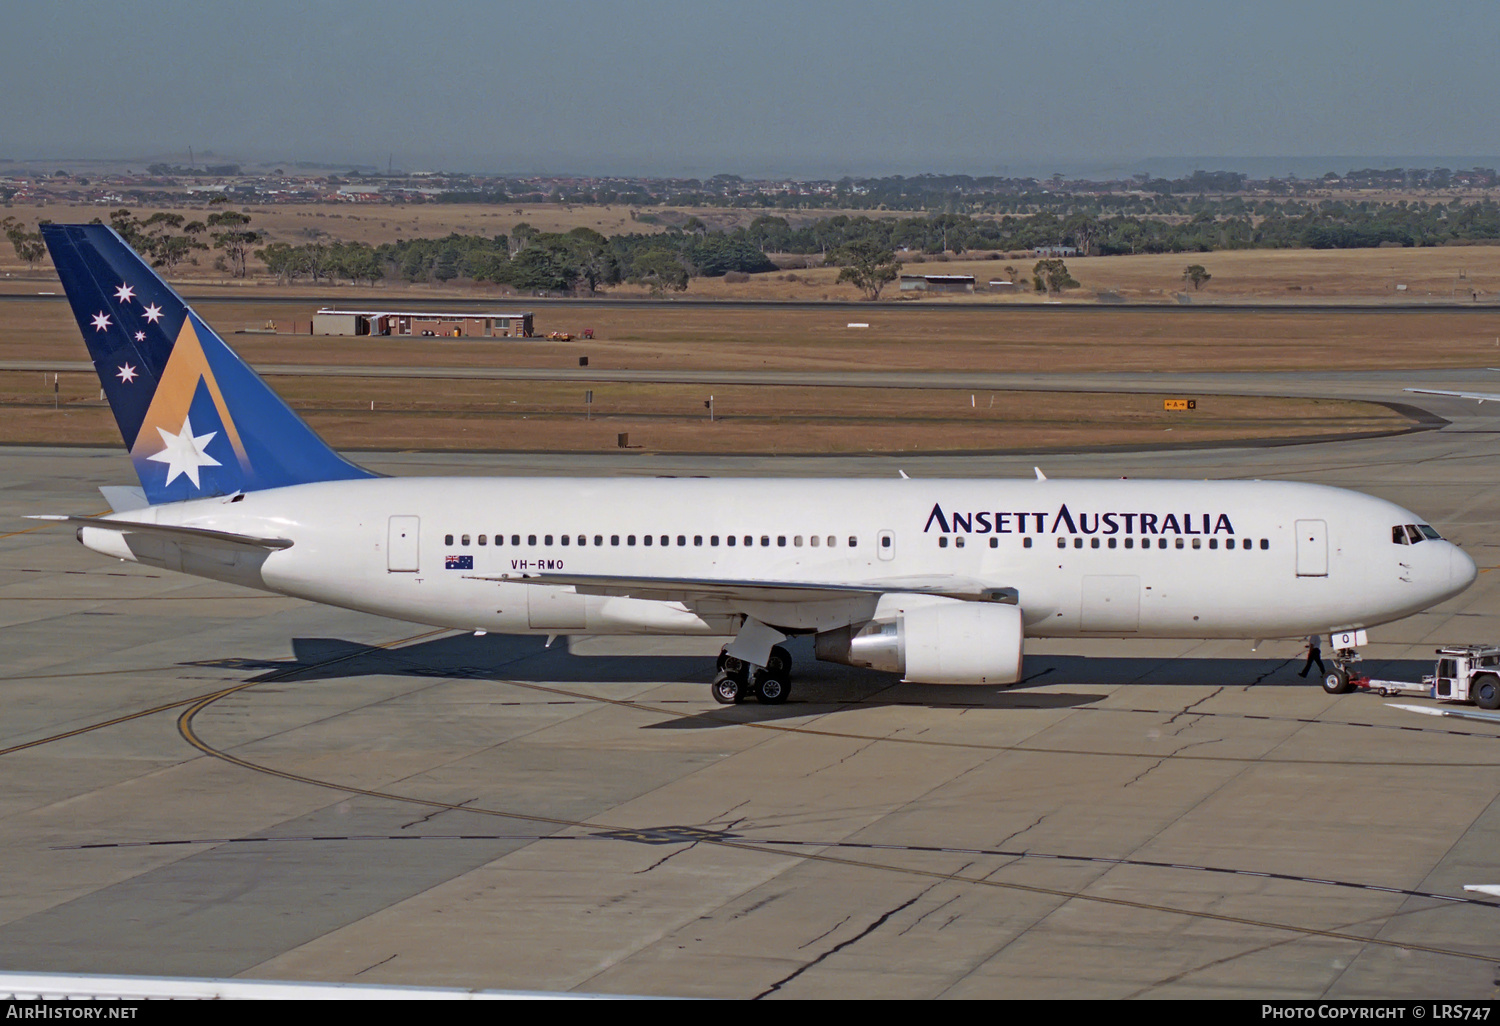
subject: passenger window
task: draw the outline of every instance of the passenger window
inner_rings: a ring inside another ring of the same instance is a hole
[[[454,543],[454,536],[450,534],[444,535],[444,544],[447,546],[452,546]]]
[[[1260,548],[1263,550],[1268,550],[1270,546],[1268,539],[1264,538],[1260,540]]]
[[[720,536],[715,535],[710,537],[710,545],[717,547],[720,543]]]
[[[666,546],[670,545],[670,540],[669,536],[660,536],[660,543],[662,546]],[[678,544],[684,544],[680,539]]]
[[[643,536],[642,541],[644,546],[651,546],[653,543],[653,536],[647,535],[648,536]]]
[[[1100,548],[1101,544],[1099,538],[1095,537],[1090,539],[1091,544],[1090,548],[1096,549]]]
[[[787,543],[787,539],[786,536],[778,536],[777,541],[778,547],[786,547]]]
[[[848,540],[848,546],[852,548],[856,548],[858,543],[856,536],[850,536]]]
[[[836,540],[835,536],[827,536],[827,546],[831,548],[836,546]]]
[[[1163,550],[1168,547],[1168,543],[1166,538],[1159,538],[1157,544],[1158,549]]]
[[[949,541],[948,537],[945,535],[939,537],[939,547],[944,548],[948,547],[948,543]]]
[[[1214,550],[1218,548],[1218,539],[1209,539],[1209,549]]]
[[[1033,544],[1032,537],[1026,536],[1023,541],[1023,548],[1031,548]],[[997,539],[992,539],[992,547],[997,547]]]
[[[577,538],[577,544],[580,546],[587,546],[587,535],[579,535]]]
[[[626,544],[629,546],[636,546],[636,536],[632,535],[628,535]]]
[[[889,534],[880,538],[881,547],[889,549],[893,544],[893,539]]]
[[[678,536],[677,542],[678,546],[684,546],[687,544],[686,540],[686,536]],[[698,542],[698,544],[701,544],[701,537]]]
[[[1060,549],[1066,548],[1067,543],[1065,538],[1057,538],[1057,547]]]
[[[1124,546],[1127,550],[1133,548],[1134,539],[1128,537],[1124,539]]]
[[[811,547],[819,547],[820,543],[820,536],[810,536],[809,542]]]
[[[989,540],[989,547],[994,548],[998,548],[998,538],[992,536]],[[1028,537],[1025,541],[1028,548],[1029,546],[1030,540]]]
[[[537,542],[537,536],[533,534],[534,535],[528,535],[528,546],[536,546]]]
[[[770,543],[769,536],[762,536],[760,541],[761,547],[769,547]]]
[[[544,544],[547,546],[551,546],[554,542],[554,537],[549,534],[544,536]]]
[[[1231,538],[1226,540],[1226,548],[1231,550],[1235,548],[1235,539]]]
[[[736,536],[726,536],[726,543],[728,547],[735,547],[737,539]]]
[[[594,536],[594,546],[603,546],[603,536]]]
[[[1202,548],[1202,539],[1196,537],[1192,539],[1192,548],[1197,550]]]
[[[1114,550],[1117,546],[1117,539],[1113,537],[1109,537],[1107,544],[1107,547]]]
[[[466,534],[461,536],[461,545],[464,547],[468,547],[470,544],[470,536]]]
[[[965,538],[961,536],[955,537],[955,546],[959,548],[965,547]]]
[[[616,535],[612,535],[610,544],[613,546],[618,546],[620,543],[620,536]]]
[[[802,547],[803,541],[803,536],[794,536],[793,543],[794,547]]]
[[[1083,540],[1080,538],[1074,538],[1074,549],[1081,549],[1083,546]]]
[[[521,544],[520,539],[521,536],[517,534],[511,536],[511,546],[518,546]]]
[[[478,545],[483,546],[487,545],[487,535],[482,534],[478,536],[477,541]]]
[[[1183,538],[1177,537],[1175,540],[1175,547],[1178,549],[1183,549],[1185,546],[1185,542]]]
[[[703,546],[703,536],[694,536],[694,546]]]

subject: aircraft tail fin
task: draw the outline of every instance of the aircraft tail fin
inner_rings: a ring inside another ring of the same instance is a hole
[[[376,476],[343,459],[309,428],[112,228],[101,224],[49,225],[41,230],[149,503],[154,504],[311,482]]]

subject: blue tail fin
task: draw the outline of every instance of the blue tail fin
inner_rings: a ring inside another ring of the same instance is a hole
[[[372,477],[331,450],[111,228],[100,224],[50,225],[41,230],[144,490],[151,504],[312,482]]]

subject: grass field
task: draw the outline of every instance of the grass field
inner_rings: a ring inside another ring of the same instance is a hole
[[[618,433],[628,433],[631,447],[670,452],[819,453],[1030,450],[1104,444],[1129,446],[1391,430],[1406,426],[1406,420],[1381,406],[1351,402],[1233,397],[1204,398],[1192,413],[1165,412],[1161,396],[852,388],[713,386],[715,421],[710,422],[704,404],[710,390],[697,386],[602,383],[523,382],[283,376],[270,378],[274,388],[336,447],[359,449],[609,450],[618,448]],[[119,445],[119,435],[92,373],[61,373],[54,407],[52,375],[0,371],[0,442]],[[584,389],[594,391],[593,409],[585,413]]]

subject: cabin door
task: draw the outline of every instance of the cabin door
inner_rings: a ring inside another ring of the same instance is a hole
[[[419,568],[419,516],[391,516],[389,520],[388,533],[388,572],[416,572]]]
[[[1326,522],[1322,520],[1296,520],[1297,542],[1296,549],[1297,577],[1326,577],[1328,573],[1328,549],[1326,533]]]

